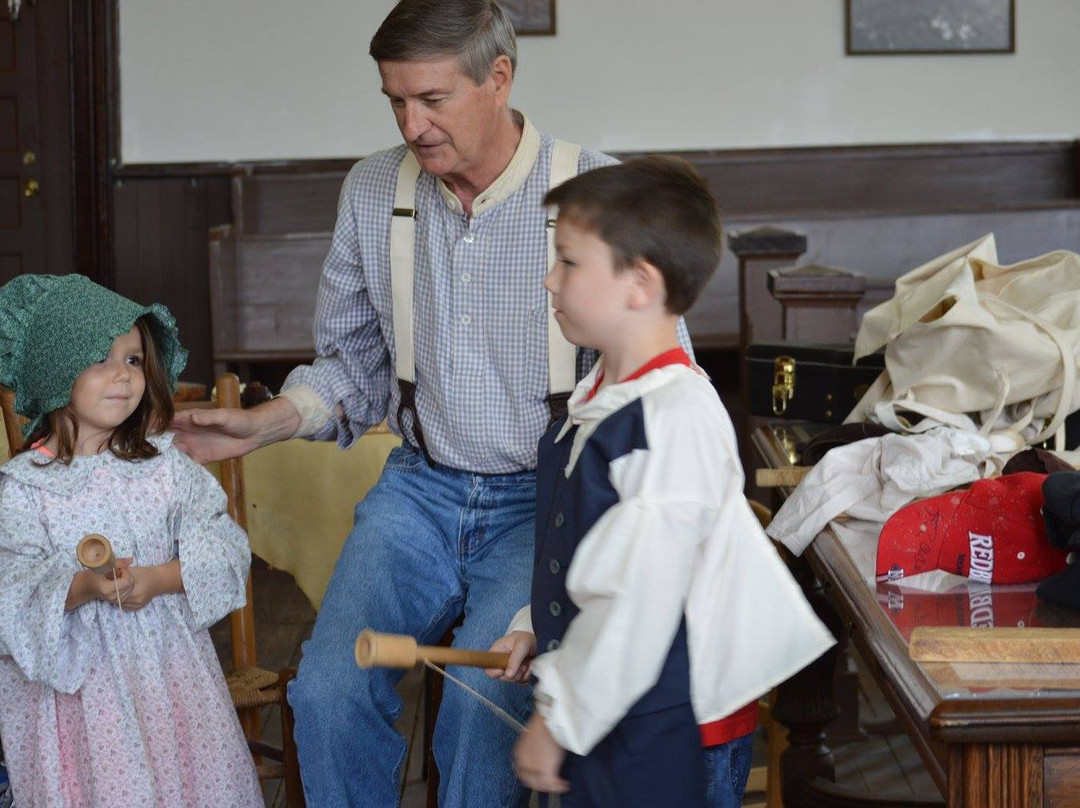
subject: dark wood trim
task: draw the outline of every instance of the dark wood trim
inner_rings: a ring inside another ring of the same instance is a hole
[[[749,149],[678,150],[658,152],[633,151],[613,152],[614,156],[624,160],[660,153],[677,155],[696,164],[768,163],[787,163],[794,159],[801,161],[865,160],[981,157],[985,156],[1010,157],[1029,155],[1058,155],[1080,147],[1080,140],[1034,140],[1030,141],[979,141],[948,143],[845,145],[793,147],[768,147]],[[360,156],[280,160],[117,164],[115,170],[118,177],[185,177],[227,173],[238,167],[250,168],[255,171],[301,172],[349,168]]]
[[[725,222],[772,217],[846,218],[935,213],[1014,211],[1080,205],[1080,140],[1023,141],[682,151],[668,152],[692,162],[709,181],[720,202]],[[237,172],[293,174],[347,171],[358,158],[347,157],[312,160],[117,165],[112,173],[118,179],[158,179],[227,176]],[[641,156],[645,152],[624,152],[615,154],[623,160]]]
[[[89,3],[74,0],[71,4],[71,60],[73,153],[75,265],[79,271],[110,287],[115,283],[111,234],[112,206],[110,167],[118,149],[119,125],[119,108],[117,92],[116,30],[117,0]]]
[[[112,172],[117,179],[168,179],[206,177],[226,177],[238,172],[288,174],[301,174],[339,171],[345,173],[360,157],[275,161],[162,163],[117,164]]]

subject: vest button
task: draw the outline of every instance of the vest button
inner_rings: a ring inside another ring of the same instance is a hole
[[[563,512],[556,513],[554,520],[554,524],[556,528],[561,528],[565,521]]]
[[[547,643],[546,648],[547,651],[553,651],[557,649],[560,644],[559,640],[553,639]]]
[[[549,563],[549,569],[552,574],[558,574],[561,568],[561,566],[558,560],[553,558]]]
[[[555,601],[554,601],[549,604],[549,611],[551,615],[555,617],[559,617],[561,613],[562,609],[561,604]]]

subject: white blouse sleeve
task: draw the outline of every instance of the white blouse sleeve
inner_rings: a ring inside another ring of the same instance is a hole
[[[26,678],[63,693],[74,693],[82,684],[94,661],[96,652],[77,610],[66,614],[64,608],[73,577],[80,568],[73,553],[55,551],[42,520],[37,491],[10,478],[0,480],[0,656],[10,656]]]
[[[682,619],[686,618],[691,671],[692,701],[699,723],[729,715],[816,658],[833,643],[760,527],[742,493],[744,479],[729,418],[712,391],[700,394],[686,385],[662,401],[642,398],[648,446],[617,459],[609,466],[609,477],[620,498],[585,535],[575,552],[567,578],[567,593],[580,609],[558,648],[535,660],[537,707],[560,746],[584,755],[616,725],[657,680]],[[759,607],[762,592],[776,596],[767,610]]]
[[[219,483],[207,470],[196,464],[177,450],[173,450],[173,466],[179,501],[173,512],[170,526],[180,564],[184,588],[193,619],[192,631],[202,630],[245,604],[247,579],[250,567],[251,555],[246,533],[227,515],[227,499]]]
[[[510,633],[516,631],[522,631],[534,634],[531,618],[531,605],[526,605],[517,612],[512,619],[506,633]]]
[[[537,706],[558,744],[579,755],[587,754],[656,682],[683,617],[687,594],[710,509],[696,502],[656,502],[637,495],[610,508],[594,526],[576,552],[568,577],[568,591],[580,610],[569,627],[558,649],[538,658],[532,669],[538,678]]]
[[[609,464],[609,478],[620,500],[604,514],[580,542],[566,578],[568,594],[580,610],[556,650],[538,657],[532,669],[538,678],[537,706],[559,744],[576,754],[586,754],[657,681],[686,610],[687,599],[703,554],[703,546],[732,487],[741,488],[741,472],[722,436],[725,432],[717,419],[720,405],[711,389],[699,395],[693,388],[656,400],[647,396],[642,399],[648,448],[635,450]]]

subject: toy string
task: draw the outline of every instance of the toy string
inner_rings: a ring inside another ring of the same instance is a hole
[[[424,659],[424,665],[437,672],[469,693],[488,707],[505,723],[520,732],[526,731],[525,726],[505,710],[457,678],[428,660]]]

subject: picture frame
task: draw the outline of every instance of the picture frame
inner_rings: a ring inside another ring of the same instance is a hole
[[[845,0],[845,54],[855,56],[876,55],[1008,54],[1015,53],[1015,0],[860,0]]]
[[[556,35],[556,15],[555,6],[556,0],[499,0],[499,4],[510,19],[518,36],[547,35]]]

